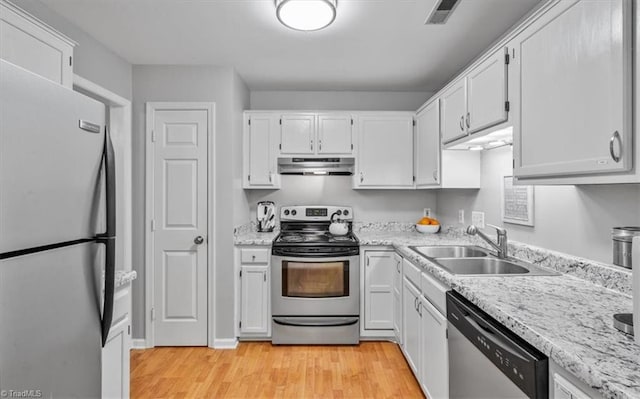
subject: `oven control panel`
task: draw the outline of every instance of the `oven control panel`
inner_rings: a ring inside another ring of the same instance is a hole
[[[353,211],[351,207],[345,206],[331,206],[320,205],[316,206],[282,206],[280,210],[280,221],[330,221],[332,216],[340,220],[353,221]]]

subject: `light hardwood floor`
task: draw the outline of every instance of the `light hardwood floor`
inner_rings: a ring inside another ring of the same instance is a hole
[[[354,398],[424,398],[419,386],[397,346],[389,342],[364,342],[357,346],[274,346],[266,342],[243,342],[234,350],[216,350],[199,347],[168,347],[131,351],[131,398]]]

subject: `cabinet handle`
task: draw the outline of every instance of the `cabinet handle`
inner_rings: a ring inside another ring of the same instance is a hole
[[[461,130],[464,131],[464,116],[465,115],[461,116],[459,125],[460,125]]]
[[[422,317],[422,306],[420,301],[418,299],[418,304],[417,309],[419,316]]]
[[[418,310],[418,299],[420,298],[416,297],[414,300],[414,308],[417,312]]]
[[[272,183],[272,173],[270,170],[269,175],[269,182]]]
[[[400,273],[400,261],[397,261],[397,272]]]
[[[364,179],[363,174],[364,173],[360,172],[360,182],[362,183]]]
[[[622,146],[621,139],[620,135],[618,131],[615,131],[612,136],[610,140],[609,147],[610,154],[614,162],[618,163],[621,159],[622,155]],[[614,149],[614,142],[617,141],[620,150],[620,154],[616,156]]]
[[[263,272],[263,281],[266,282],[266,272]]]
[[[310,143],[310,150],[313,151],[313,140],[311,140]]]
[[[320,139],[318,143],[319,147],[319,151],[322,151],[322,142]]]
[[[438,179],[438,170],[436,170],[438,169],[434,170],[432,174],[434,181],[437,181]]]
[[[470,128],[470,114],[471,113],[467,112],[466,119],[466,124],[467,128]]]

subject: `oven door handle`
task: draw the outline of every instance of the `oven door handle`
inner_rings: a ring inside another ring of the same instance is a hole
[[[360,318],[356,317],[320,317],[316,318],[306,317],[274,317],[273,319],[274,323],[287,326],[310,327],[328,327],[347,326],[357,324]]]

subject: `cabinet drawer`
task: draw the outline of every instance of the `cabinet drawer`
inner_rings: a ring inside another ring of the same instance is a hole
[[[423,272],[421,275],[421,290],[426,299],[430,301],[442,314],[446,314],[446,293],[450,288],[428,273]]]
[[[403,270],[405,277],[417,287],[421,287],[421,271],[418,267],[406,260],[403,260]]]
[[[258,248],[254,249],[241,249],[241,263],[246,264],[244,263],[253,264],[266,264],[269,262],[270,252],[268,248]]]

